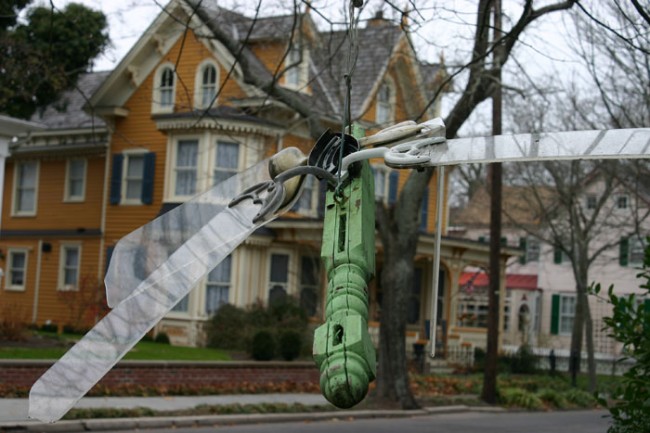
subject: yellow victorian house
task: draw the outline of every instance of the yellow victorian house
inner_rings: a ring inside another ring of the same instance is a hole
[[[80,293],[86,277],[95,285],[104,273],[114,245],[123,236],[201,192],[291,145],[308,153],[314,143],[313,124],[339,129],[344,98],[343,77],[347,44],[344,31],[319,31],[308,13],[253,19],[217,6],[217,1],[174,0],[164,9],[113,71],[82,75],[78,88],[62,97],[70,100],[62,112],[52,107],[33,120],[45,124],[46,130],[23,137],[13,149],[7,165],[0,246],[6,275],[22,275],[20,287],[12,285],[19,277],[4,278],[0,295],[0,304],[29,312],[24,319],[36,323],[70,324],[71,316],[64,292]],[[320,263],[324,187],[309,179],[293,211],[254,233],[167,315],[159,326],[178,344],[202,344],[204,322],[226,302],[241,306],[268,301],[272,289],[296,297],[316,323],[322,320],[326,284]],[[441,79],[444,67],[420,64],[404,30],[378,15],[359,30],[359,53],[350,96],[352,117],[370,133],[420,114]],[[442,270],[438,304],[439,332],[445,345],[485,345],[485,329],[457,326],[457,290],[465,266],[485,266],[488,252],[485,244],[444,236],[441,251]],[[413,340],[424,338],[431,303],[435,186],[433,179],[420,211],[421,233],[415,265],[416,279],[408,309],[408,337]],[[380,161],[373,162],[376,201],[392,206],[408,173],[390,169]],[[373,282],[370,287],[371,316],[378,318],[381,289]],[[296,105],[270,91],[272,85],[278,86]],[[438,115],[438,102],[429,108],[429,118]],[[445,199],[443,234],[447,231],[448,215]],[[504,249],[503,263],[518,251]],[[29,208],[20,207],[27,196],[34,202]],[[295,106],[309,107],[309,117],[297,110]],[[86,325],[93,322],[94,314],[85,312]]]

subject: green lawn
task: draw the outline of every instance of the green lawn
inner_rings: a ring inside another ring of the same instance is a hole
[[[164,344],[145,341],[140,341],[123,359],[132,360],[158,360],[201,361],[231,360],[230,355],[224,351],[213,349],[175,346]],[[0,359],[58,359],[65,353],[67,349],[62,347],[0,347]],[[78,340],[81,336],[63,335],[61,339],[70,341]]]

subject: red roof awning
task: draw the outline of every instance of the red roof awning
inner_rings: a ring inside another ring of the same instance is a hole
[[[506,274],[506,289],[513,289],[534,290],[538,289],[538,279],[537,275],[531,274]],[[474,273],[472,272],[465,272],[460,275],[459,286],[470,285],[474,287],[488,287],[489,283],[489,278],[487,274],[483,272]]]

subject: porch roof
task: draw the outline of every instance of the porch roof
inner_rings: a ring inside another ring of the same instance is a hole
[[[507,289],[536,290],[538,289],[538,279],[537,275],[531,274],[506,274],[506,283],[505,285]],[[459,281],[459,286],[487,287],[489,284],[489,276],[483,272],[475,273],[477,272],[465,272],[461,274]]]

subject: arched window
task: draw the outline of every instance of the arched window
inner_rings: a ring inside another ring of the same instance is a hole
[[[393,87],[390,82],[384,81],[381,85],[377,93],[376,102],[376,123],[383,124],[393,121],[393,101],[394,97],[393,92]]]
[[[160,103],[161,107],[166,107],[173,106],[173,101],[174,79],[173,70],[167,66],[163,71],[161,75],[160,84]]]
[[[213,106],[216,95],[217,87],[216,85],[217,79],[217,72],[215,66],[211,64],[207,64],[202,67],[201,72],[200,96],[201,108],[207,108]]]
[[[169,112],[173,110],[174,104],[175,78],[174,68],[170,65],[163,65],[158,70],[155,79],[154,98],[154,102],[153,106],[155,111]]]

